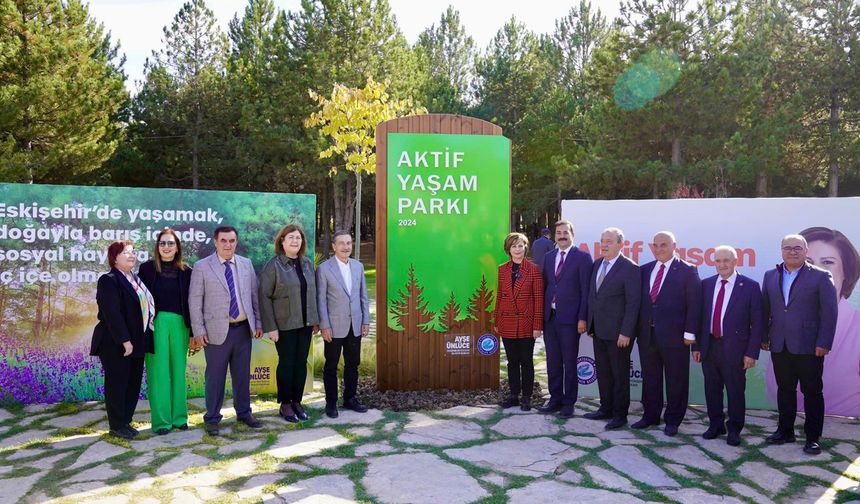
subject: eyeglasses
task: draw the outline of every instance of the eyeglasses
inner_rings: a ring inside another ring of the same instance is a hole
[[[159,241],[158,244],[161,247],[172,247],[176,246],[176,242],[174,241]]]
[[[799,246],[784,246],[783,248],[782,246],[782,251],[788,253],[794,252],[795,253],[799,253],[803,251],[805,247]]]
[[[125,250],[120,253],[120,254],[129,257],[136,257],[136,253],[138,253],[134,250]]]

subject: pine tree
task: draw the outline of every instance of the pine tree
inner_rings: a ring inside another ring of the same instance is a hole
[[[66,183],[100,168],[116,149],[122,135],[114,116],[128,97],[124,87],[123,63],[104,28],[90,17],[87,7],[78,0],[0,0],[0,129],[0,179],[15,182]]]
[[[408,333],[421,332],[425,333],[432,330],[435,314],[427,309],[428,302],[423,297],[424,288],[419,284],[415,276],[414,267],[410,265],[407,284],[398,293],[398,298],[391,301],[390,311],[395,316],[397,325],[401,328],[400,330]]]

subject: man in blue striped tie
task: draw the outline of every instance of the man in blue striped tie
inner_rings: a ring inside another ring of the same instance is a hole
[[[258,300],[258,288],[256,276],[250,259],[234,254],[238,244],[238,231],[230,225],[216,228],[214,235],[216,253],[198,261],[193,268],[189,293],[189,304],[192,332],[198,344],[203,346],[206,360],[205,382],[206,410],[204,420],[207,433],[214,436],[219,434],[219,426],[222,416],[220,412],[225,394],[226,375],[229,367],[232,382],[234,407],[239,421],[252,428],[260,428],[263,424],[252,415],[250,403],[250,382],[251,336],[261,338],[262,330]]]

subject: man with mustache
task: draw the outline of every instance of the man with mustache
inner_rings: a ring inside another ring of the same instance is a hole
[[[548,385],[550,398],[546,405],[538,410],[543,413],[557,413],[562,418],[574,417],[574,407],[578,393],[578,382],[576,364],[578,354],[580,335],[586,331],[587,305],[592,266],[592,259],[589,253],[573,247],[574,227],[570,221],[562,220],[555,223],[555,240],[558,247],[546,254],[542,274],[545,286],[544,305],[544,328],[547,362]]]

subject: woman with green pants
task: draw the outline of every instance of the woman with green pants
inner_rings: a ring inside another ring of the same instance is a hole
[[[165,435],[173,428],[187,430],[187,406],[186,365],[190,336],[190,321],[188,297],[192,269],[182,259],[181,245],[177,234],[172,228],[164,228],[157,236],[153,258],[139,266],[139,277],[151,292],[155,301],[156,313],[154,335],[154,345],[158,350],[158,354],[147,354],[145,363],[147,375],[148,394],[151,410],[151,428],[156,434]]]

